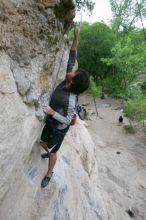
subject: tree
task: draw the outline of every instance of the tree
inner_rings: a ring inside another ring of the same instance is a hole
[[[92,75],[94,80],[95,80],[96,84],[101,86],[103,91],[104,90],[104,86],[103,81],[110,73],[111,69],[111,67],[102,62],[101,59],[102,57],[105,58],[109,57],[111,53],[111,48],[113,47],[115,39],[114,33],[112,31],[107,25],[103,23],[97,22],[91,25],[90,25],[86,22],[84,22],[81,27],[81,31],[79,40],[78,53],[78,58],[79,66],[88,70],[91,75]]]
[[[124,111],[126,115],[130,120],[137,121],[146,120],[146,97],[142,96],[141,96],[136,99],[132,100],[128,100],[128,101],[124,103]]]
[[[129,29],[128,30],[134,29],[133,28],[135,24],[139,18],[140,14],[139,13],[139,8],[141,13],[145,18],[146,16],[146,0],[141,0],[138,5],[138,0],[110,0],[111,8],[113,16],[112,23],[112,27],[117,36],[120,31],[121,31]]]
[[[95,2],[94,4],[92,0],[76,0],[77,8],[80,12],[81,9],[86,9],[90,12],[92,12],[94,8]]]
[[[102,58],[101,60],[109,66],[114,66],[115,68],[115,73],[113,76],[113,80],[111,77],[109,80],[113,81],[113,85],[112,86],[112,82],[110,86],[117,89],[116,94],[117,92],[117,96],[119,96],[124,99],[127,99],[129,86],[131,85],[131,84],[136,78],[140,73],[146,71],[145,61],[146,57],[146,52],[142,54],[140,51],[138,54],[138,50],[131,41],[131,37],[128,37],[127,40],[123,46],[121,42],[117,42],[114,48],[113,47],[111,51],[112,57],[110,58]],[[114,84],[116,81],[116,85]]]

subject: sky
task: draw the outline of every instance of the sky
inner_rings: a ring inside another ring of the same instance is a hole
[[[111,18],[112,18],[112,14],[111,12],[109,0],[94,0],[95,4],[95,7],[92,15],[90,16],[87,15],[87,13],[82,13],[82,20],[85,21],[89,21],[87,22],[92,23],[98,21],[102,21],[102,20],[106,23],[108,24]],[[81,20],[81,14],[77,14],[76,19],[75,17],[75,21],[77,21]]]
[[[107,24],[109,24],[111,19],[112,19],[112,14],[110,6],[109,0],[92,0],[95,2],[95,6],[93,12],[91,16],[88,16],[87,13],[83,12],[79,14],[77,14],[74,20],[77,21],[81,21],[81,16],[82,18],[82,21],[89,21],[87,22],[92,23],[98,21],[103,21]],[[140,19],[139,19],[136,26],[140,28],[142,28],[142,25]],[[143,23],[145,28],[146,28],[146,19],[143,19]],[[81,15],[82,13],[82,16]]]

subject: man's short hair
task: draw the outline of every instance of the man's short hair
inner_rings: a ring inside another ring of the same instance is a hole
[[[78,69],[76,72],[77,74],[72,78],[73,82],[73,84],[71,86],[71,91],[76,94],[78,95],[82,93],[86,90],[88,89],[90,83],[89,76],[88,72],[87,71],[82,69]]]

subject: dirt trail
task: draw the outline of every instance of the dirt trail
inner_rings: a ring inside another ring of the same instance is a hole
[[[92,115],[90,120],[86,121],[88,125],[88,129],[90,133],[93,138],[96,148],[96,157],[98,161],[99,171],[99,175],[101,183],[103,193],[103,197],[106,204],[107,208],[108,215],[110,220],[127,220],[133,218],[139,220],[146,220],[146,138],[143,132],[138,132],[135,134],[126,134],[123,128],[124,125],[129,123],[125,117],[123,124],[119,127],[118,119],[121,113],[119,109],[115,110],[116,107],[120,106],[120,102],[111,98],[107,98],[103,100],[99,99],[96,100],[97,102],[99,117],[96,117],[96,115]],[[91,110],[95,112],[94,104],[92,99],[86,96],[80,98],[80,103],[90,103],[86,108]]]

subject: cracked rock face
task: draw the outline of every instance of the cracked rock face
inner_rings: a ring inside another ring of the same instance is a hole
[[[68,49],[64,35],[68,30],[71,25],[74,15],[74,5],[73,0],[0,0],[0,126],[0,205],[0,219],[3,220],[61,219],[59,220],[76,219],[107,219],[104,209],[103,202],[98,191],[98,184],[95,177],[91,172],[96,162],[94,157],[92,160],[94,146],[90,147],[91,142],[90,138],[85,141],[83,136],[88,136],[87,132],[82,124],[73,130],[68,135],[63,153],[56,167],[56,172],[51,184],[51,189],[41,190],[40,185],[41,180],[47,169],[47,164],[40,160],[39,140],[43,124],[42,122],[44,115],[40,106],[47,103],[52,90],[65,76],[68,56]],[[73,150],[69,149],[73,142]],[[81,128],[82,132],[78,133]],[[80,148],[80,153],[77,149]],[[84,209],[88,210],[85,213]],[[83,138],[81,140],[80,134]]]
[[[70,0],[67,3],[66,1],[52,0],[53,1],[47,0],[42,1],[40,0],[35,1],[33,0],[26,1],[15,0],[11,1],[5,0],[6,1],[0,0],[0,52],[1,56],[7,55],[9,60],[9,66],[10,70],[13,74],[14,79],[16,83],[17,89],[19,94],[24,97],[24,101],[31,105],[37,104],[39,97],[49,89],[48,85],[50,80],[51,80],[53,71],[55,66],[55,62],[58,63],[60,59],[57,55],[62,47],[64,40],[63,35],[68,29],[72,22],[74,15],[74,3]],[[62,13],[60,12],[60,8],[62,9]],[[64,14],[66,16],[63,18]]]

